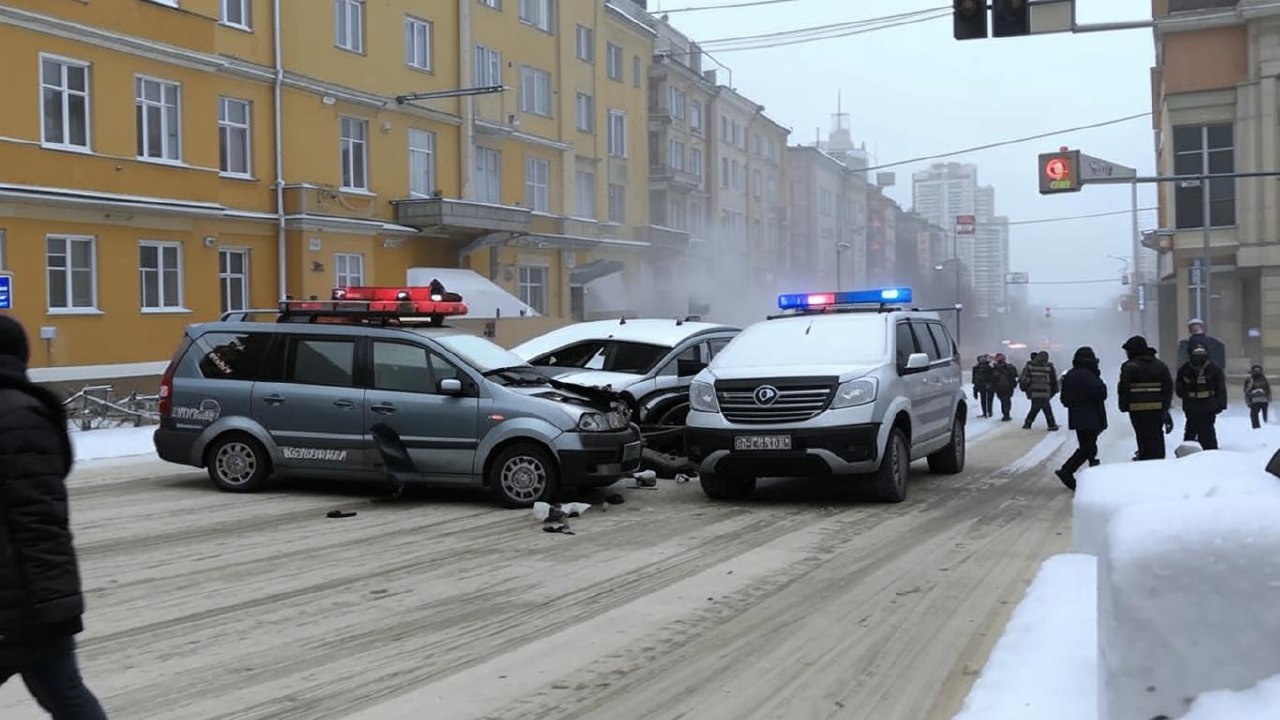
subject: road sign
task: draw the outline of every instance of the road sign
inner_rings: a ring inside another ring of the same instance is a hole
[[[8,310],[12,309],[12,275],[8,274],[0,274],[0,310]]]
[[[1143,284],[1139,284],[1137,288],[1137,294],[1138,310],[1143,311],[1147,310],[1147,301],[1146,286]]]
[[[1050,194],[1066,192],[1077,192],[1081,189],[1080,184],[1080,175],[1081,155],[1079,151],[1061,151],[1056,153],[1040,154],[1038,160],[1038,171],[1040,190],[1040,194]]]
[[[1079,172],[1081,182],[1086,183],[1091,180],[1118,178],[1137,178],[1137,170],[1129,167],[1116,164],[1089,155],[1079,154],[1080,161]]]
[[[957,215],[955,218],[955,231],[957,235],[974,235],[976,231],[976,217],[973,215]]]
[[[1029,275],[1025,272],[1011,272],[1006,274],[1005,279],[1006,284],[1029,284]]]

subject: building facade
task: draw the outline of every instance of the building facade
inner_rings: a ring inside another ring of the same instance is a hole
[[[973,301],[972,316],[979,318],[992,317],[1004,313],[1007,307],[1005,278],[1009,267],[1009,222],[1007,217],[995,215],[995,189],[991,186],[979,186],[975,194],[975,214],[977,222],[973,239],[972,273],[973,277]]]
[[[0,7],[0,52],[12,77],[9,111],[0,116],[0,233],[5,270],[13,274],[15,314],[42,337],[32,362],[36,367],[141,363],[166,359],[186,323],[215,318],[222,310],[271,305],[282,296],[326,296],[335,285],[404,284],[409,267],[469,267],[497,282],[538,313],[562,318],[582,313],[587,298],[573,292],[601,273],[636,274],[654,245],[681,240],[649,224],[647,78],[655,33],[605,0],[575,3],[538,0],[424,4],[403,0],[325,0],[325,13],[299,3],[279,3],[280,27],[272,26],[274,3],[267,0],[124,0],[130,12],[98,3],[57,4],[15,0]],[[405,95],[501,85],[510,90],[470,97],[411,99]]]
[[[773,294],[781,289],[784,248],[783,237],[789,232],[788,205],[786,198],[786,149],[790,130],[766,114],[761,105],[751,118],[746,129],[749,141],[746,169],[748,184],[747,211],[746,215],[747,249],[750,277],[767,294]]]
[[[857,248],[844,240],[846,229],[840,207],[847,183],[847,167],[815,146],[788,146],[787,159],[790,212],[791,219],[787,260],[787,279],[795,290],[819,288],[848,289],[856,282],[853,276]]]
[[[949,250],[943,264],[960,262],[961,296],[968,296],[975,285],[975,250],[976,230],[974,235],[955,235],[956,217],[963,215],[978,215],[979,193],[977,165],[950,162],[934,164],[924,170],[914,173],[912,179],[913,211],[932,224],[944,228],[950,237]],[[954,276],[955,266],[947,265],[948,274]]]

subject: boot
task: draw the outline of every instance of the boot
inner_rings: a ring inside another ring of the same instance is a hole
[[[1088,461],[1088,467],[1096,467],[1101,465],[1101,461],[1095,458]]]
[[[1065,470],[1060,468],[1054,471],[1055,476],[1061,481],[1064,486],[1073,491],[1076,489],[1076,480],[1073,475]]]
[[[1057,425],[1051,425],[1048,427],[1048,431],[1053,432],[1059,431],[1060,427]]]

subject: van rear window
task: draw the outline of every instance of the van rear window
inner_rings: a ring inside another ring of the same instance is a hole
[[[204,378],[253,381],[259,379],[270,346],[272,335],[264,333],[226,333],[216,332],[202,335],[194,341],[187,357],[194,357],[200,373]]]

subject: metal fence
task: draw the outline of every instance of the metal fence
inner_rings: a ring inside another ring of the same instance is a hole
[[[112,385],[93,385],[84,387],[64,401],[68,419],[82,430],[86,430],[132,426],[136,427],[159,422],[158,395],[142,395],[135,391],[122,398],[117,398]]]

